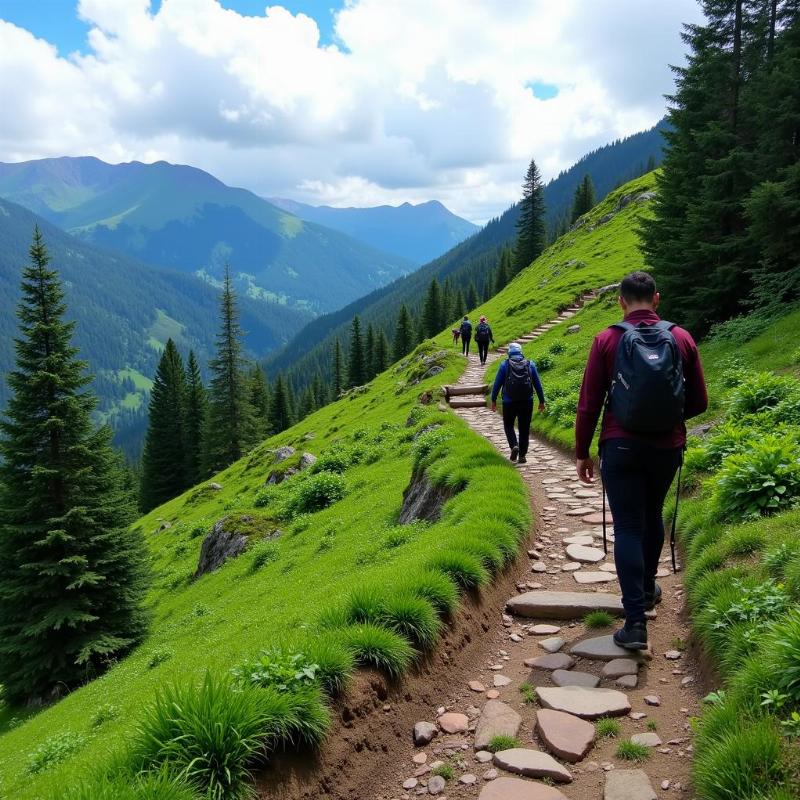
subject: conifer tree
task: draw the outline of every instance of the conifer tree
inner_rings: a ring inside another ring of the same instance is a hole
[[[473,311],[479,305],[478,294],[474,281],[471,281],[467,290],[466,303],[466,311]]]
[[[506,286],[510,279],[512,268],[512,254],[508,248],[504,248],[501,252],[498,264],[494,276],[494,289],[493,294],[497,294]]]
[[[380,374],[388,368],[389,364],[389,343],[385,332],[380,328],[376,336],[374,367],[376,375]]]
[[[319,370],[316,371],[312,385],[312,389],[314,400],[314,410],[321,408],[328,403],[327,394]]]
[[[253,423],[253,432],[256,443],[269,436],[269,391],[265,374],[261,365],[257,364],[250,369],[247,379],[248,398],[252,413]]]
[[[392,360],[397,361],[401,359],[413,349],[414,343],[414,332],[413,323],[407,307],[404,303],[400,308],[398,314],[393,342],[393,351]]]
[[[365,382],[370,381],[375,375],[375,333],[372,324],[369,322],[365,340]]]
[[[337,400],[344,390],[345,386],[345,368],[343,355],[339,339],[337,338],[334,343],[333,362],[333,399]]]
[[[186,375],[186,387],[183,430],[184,434],[184,451],[186,466],[186,485],[191,486],[203,479],[203,464],[204,442],[208,404],[206,392],[194,353],[191,349],[187,360]]]
[[[66,304],[57,272],[49,267],[49,257],[39,229],[35,228],[28,266],[24,269],[18,306],[19,338],[15,340],[16,368],[7,376],[12,393],[0,429],[0,679],[6,700],[13,704],[51,700],[97,674],[137,644],[145,633],[147,618],[143,611],[147,557],[141,535],[127,527],[135,514],[118,455],[111,449],[109,428],[93,429],[90,416],[97,400],[85,388],[90,381],[72,343],[75,322],[65,322]]]
[[[449,276],[445,280],[442,288],[440,321],[443,327],[449,321],[456,318],[454,315],[457,298],[455,289]],[[463,316],[463,310],[462,312],[460,316]],[[436,331],[439,332],[441,328]]]
[[[356,315],[353,319],[351,324],[349,356],[348,360],[347,383],[348,388],[362,385],[365,383],[366,369],[364,347],[362,338],[360,318]]]
[[[517,224],[517,236],[512,264],[513,269],[509,277],[530,265],[544,250],[546,236],[544,216],[545,218],[544,188],[538,168],[533,158],[528,168],[523,185],[523,196],[520,202],[520,214]]]
[[[456,320],[463,318],[467,310],[463,293],[460,289],[454,293],[454,299],[449,319]]]
[[[314,396],[312,386],[307,386],[300,396],[300,401],[298,407],[298,421],[303,419],[314,411]]]
[[[270,400],[269,410],[270,418],[270,428],[272,433],[278,433],[290,427],[293,423],[290,393],[283,375],[279,374],[273,385],[273,391]]]
[[[590,175],[586,174],[576,188],[571,212],[570,223],[574,223],[577,219],[585,214],[593,208],[596,202],[594,188]]]
[[[424,338],[430,338],[439,333],[444,325],[443,318],[443,299],[441,286],[436,278],[433,278],[429,285],[423,305],[422,316],[422,327]]]
[[[247,394],[242,351],[242,333],[239,323],[239,316],[229,268],[226,264],[220,307],[221,322],[216,344],[217,352],[209,367],[212,374],[210,390],[207,458],[210,473],[222,469],[239,459],[253,443],[252,414]]]
[[[185,429],[187,392],[186,377],[182,360],[171,338],[167,342],[158,365],[150,397],[148,425],[142,459],[142,479],[140,505],[143,511],[147,511],[179,495],[188,485],[186,470],[188,460],[186,452],[187,433]]]

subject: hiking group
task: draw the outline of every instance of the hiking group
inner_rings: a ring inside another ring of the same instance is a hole
[[[661,320],[656,311],[661,300],[652,276],[636,270],[621,281],[619,302],[624,318],[596,335],[587,360],[578,401],[575,426],[576,470],[581,482],[593,485],[596,467],[589,451],[597,425],[601,421],[598,449],[601,481],[613,521],[615,566],[625,615],[624,626],[613,635],[617,645],[633,651],[648,648],[647,613],[662,599],[656,576],[665,538],[663,508],[667,493],[682,464],[686,440],[685,421],[704,412],[709,402],[699,353],[691,334],[673,323]],[[544,391],[535,364],[524,357],[520,344],[512,342],[495,378],[491,394],[492,411],[496,411],[498,395],[502,392],[503,423],[512,461],[526,463],[535,391],[540,413],[545,411]],[[465,322],[471,335],[471,325],[465,316],[460,331],[463,340]],[[672,525],[674,567],[674,532],[677,499]],[[463,352],[468,354],[468,337]]]
[[[475,340],[478,347],[478,351],[480,363],[485,365],[487,358],[489,345],[494,342],[493,334],[485,316],[480,316],[478,324],[475,329]],[[465,315],[458,329],[453,329],[453,340],[457,343],[460,337],[461,343],[462,353],[465,357],[469,355],[469,349],[473,333],[473,326],[467,315]]]

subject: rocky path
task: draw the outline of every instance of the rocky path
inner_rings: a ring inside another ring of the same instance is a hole
[[[472,664],[473,678],[456,687],[414,728],[415,747],[399,753],[393,789],[379,781],[373,798],[409,799],[424,795],[485,800],[651,800],[655,798],[690,797],[689,770],[692,749],[689,717],[697,712],[701,694],[699,670],[683,647],[689,633],[683,615],[683,590],[679,577],[670,573],[668,552],[658,575],[664,596],[649,625],[651,650],[640,656],[618,649],[611,640],[613,625],[591,629],[583,621],[588,612],[601,609],[615,615],[621,611],[613,562],[613,536],[609,530],[609,555],[602,552],[601,490],[578,483],[572,460],[554,447],[533,438],[527,464],[517,466],[530,489],[537,522],[529,543],[528,560],[518,564],[517,595],[508,599],[506,611],[483,636],[483,662]],[[508,451],[500,417],[484,406],[457,409],[457,413],[505,455]],[[485,369],[473,354],[459,384],[482,384]],[[511,737],[498,752],[497,747],[496,735]]]

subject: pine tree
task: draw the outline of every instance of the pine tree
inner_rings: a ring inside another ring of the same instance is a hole
[[[254,442],[251,410],[246,389],[242,351],[242,332],[238,322],[239,316],[229,268],[226,264],[220,309],[221,317],[220,331],[217,336],[217,354],[210,364],[212,375],[210,393],[207,459],[210,473],[224,468],[240,458]]]
[[[324,385],[319,370],[316,371],[312,385],[312,389],[314,400],[314,408],[315,410],[323,407],[328,401],[327,393]]]
[[[594,187],[589,175],[585,174],[582,180],[576,188],[573,203],[570,219],[570,225],[578,219],[592,209],[596,203]]]
[[[493,294],[497,294],[506,286],[510,279],[512,267],[512,254],[508,248],[504,248],[501,252],[498,264],[494,276],[494,281]]]
[[[423,305],[422,316],[422,326],[425,338],[431,338],[435,336],[440,332],[444,325],[442,288],[437,279],[433,278],[429,285]]]
[[[298,407],[298,421],[303,419],[314,411],[314,396],[312,386],[307,386],[300,396],[300,401]]]
[[[273,385],[273,391],[270,400],[269,410],[270,416],[270,428],[273,433],[278,433],[290,427],[293,423],[290,393],[283,375],[279,374]]]
[[[251,408],[253,424],[253,432],[256,442],[260,442],[269,435],[269,391],[265,374],[263,368],[257,363],[251,368],[247,378],[248,400]]]
[[[338,338],[334,342],[333,363],[333,400],[338,399],[344,390],[345,386],[345,371],[344,360],[340,342]]]
[[[148,619],[143,611],[147,557],[141,535],[127,527],[135,514],[119,458],[110,445],[110,429],[93,429],[90,415],[97,401],[85,388],[90,381],[72,343],[75,322],[65,322],[66,304],[57,272],[49,267],[49,257],[39,229],[35,228],[29,263],[23,272],[18,313],[20,336],[15,340],[16,369],[7,376],[12,393],[5,418],[0,425],[0,677],[6,700],[13,704],[51,700],[97,674],[143,639]]]
[[[172,339],[168,339],[157,368],[150,397],[148,425],[142,459],[142,479],[140,505],[143,511],[147,511],[177,496],[189,485],[186,470],[188,460],[185,448],[188,436],[185,429],[187,392],[186,377],[182,360]]]
[[[365,382],[371,381],[375,374],[375,333],[371,323],[369,323],[367,329],[364,352],[365,368]]]
[[[455,309],[457,300],[456,293],[449,275],[445,280],[442,288],[440,320],[443,326],[452,320],[457,318],[455,315]],[[463,312],[458,316],[463,316]],[[438,334],[440,329],[436,329]]]
[[[466,311],[474,311],[477,307],[479,303],[477,290],[474,281],[471,281],[467,290],[466,303]]]
[[[395,332],[393,342],[393,351],[392,360],[397,362],[411,351],[414,345],[414,332],[413,323],[407,307],[404,303],[399,310],[395,328]]]
[[[185,477],[187,486],[192,486],[203,478],[203,464],[204,442],[208,404],[206,392],[194,353],[190,350],[187,362],[185,383],[186,387],[183,430],[184,434],[184,452],[186,467]]]
[[[544,217],[545,219],[544,187],[536,162],[532,158],[523,185],[523,196],[520,203],[520,214],[517,224],[517,236],[512,264],[513,270],[509,277],[530,265],[544,250],[546,235]]]
[[[457,290],[454,295],[454,299],[449,319],[452,320],[461,320],[467,311],[465,299],[462,290]]]
[[[365,360],[364,346],[361,333],[361,326],[359,317],[356,315],[353,319],[351,324],[347,379],[347,385],[349,389],[356,386],[362,386],[365,382],[366,367]]]
[[[376,335],[375,350],[375,355],[374,366],[376,375],[380,374],[388,368],[389,364],[389,343],[385,332],[381,328]]]

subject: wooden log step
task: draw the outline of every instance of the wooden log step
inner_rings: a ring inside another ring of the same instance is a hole
[[[484,400],[471,399],[457,398],[453,398],[450,402],[450,406],[453,408],[471,408],[486,407],[486,401]]]
[[[470,395],[486,395],[489,390],[489,384],[481,384],[479,385],[447,385],[444,387],[446,396],[448,397]]]

